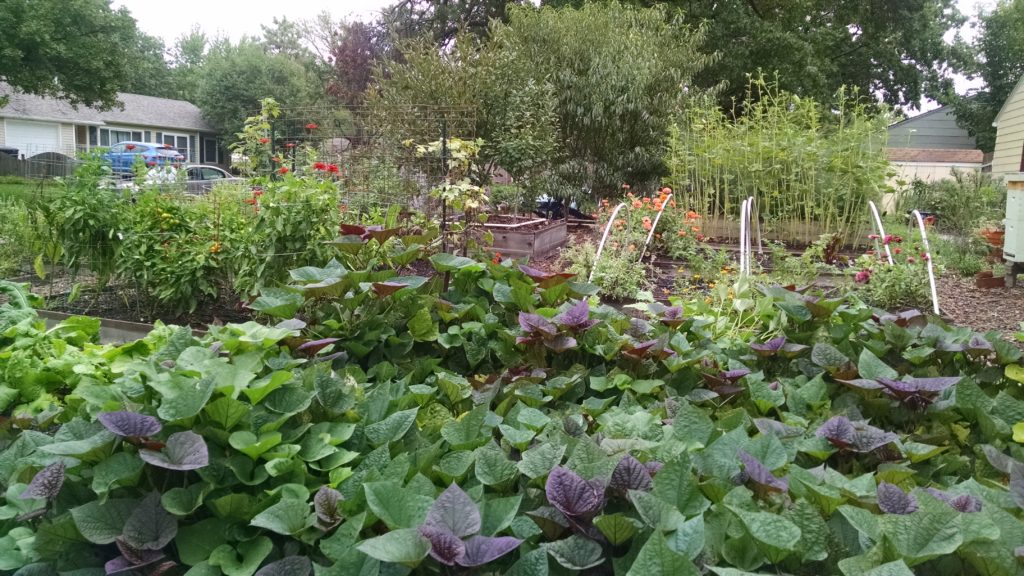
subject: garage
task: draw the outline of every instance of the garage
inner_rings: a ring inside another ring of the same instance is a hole
[[[5,148],[17,148],[19,156],[31,157],[44,152],[60,152],[60,125],[56,123],[39,122],[5,119]]]

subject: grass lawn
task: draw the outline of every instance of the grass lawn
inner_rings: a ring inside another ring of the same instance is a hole
[[[49,193],[53,193],[61,189],[60,185],[51,180],[37,180],[6,176],[0,176],[0,201],[7,199],[22,199],[28,197],[42,190]]]

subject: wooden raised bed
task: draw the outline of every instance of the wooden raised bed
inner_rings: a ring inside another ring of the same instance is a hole
[[[493,235],[492,251],[500,253],[504,256],[517,257],[544,258],[554,253],[567,243],[567,223],[563,220],[548,220],[541,218],[506,216],[501,221],[484,223],[482,227]]]

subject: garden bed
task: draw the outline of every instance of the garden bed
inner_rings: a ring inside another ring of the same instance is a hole
[[[568,228],[566,222],[562,220],[557,221],[527,217],[509,216],[494,216],[481,226],[493,235],[491,250],[507,257],[543,258],[551,255],[566,245]]]

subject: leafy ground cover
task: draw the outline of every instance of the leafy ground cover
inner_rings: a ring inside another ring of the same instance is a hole
[[[593,286],[507,261],[494,264],[442,253],[429,258],[434,277],[402,276],[371,264],[386,231],[352,230],[336,261],[291,271],[288,286],[264,289],[251,305],[275,321],[218,326],[199,339],[188,329],[160,325],[144,339],[122,346],[96,345],[97,321],[76,317],[46,331],[22,290],[8,284],[0,315],[0,480],[5,494],[0,515],[0,569],[22,575],[130,573],[206,575],[472,573],[517,574],[1018,574],[1024,539],[1022,352],[993,334],[981,335],[911,312],[890,315],[851,298],[831,299],[776,287],[720,286],[709,300],[638,304],[621,310],[600,304]]]

